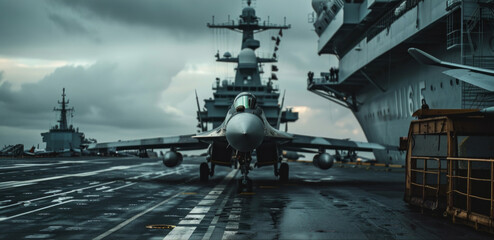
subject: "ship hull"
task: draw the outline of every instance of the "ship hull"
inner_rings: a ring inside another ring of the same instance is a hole
[[[399,146],[399,137],[404,137],[408,135],[408,127],[413,119],[412,114],[422,106],[422,99],[424,99],[430,108],[443,109],[455,109],[462,108],[462,95],[463,83],[445,75],[435,67],[421,65],[411,58],[407,61],[393,64],[390,67],[390,71],[386,71],[380,75],[376,75],[372,78],[386,91],[383,91],[371,85],[365,88],[357,95],[357,99],[363,103],[357,110],[353,112],[364,132],[369,142],[374,142],[394,146]],[[374,151],[376,159],[381,162],[403,164],[405,157],[405,153],[397,151]],[[435,52],[438,57],[445,59],[451,58],[455,56],[456,52],[444,53]]]

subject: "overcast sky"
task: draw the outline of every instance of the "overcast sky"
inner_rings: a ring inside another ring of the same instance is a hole
[[[237,19],[244,5],[241,0],[114,0],[70,0],[65,1],[53,0],[30,1],[26,0],[0,0],[0,146],[19,143],[29,146],[38,144],[44,149],[40,134],[56,124],[58,114],[52,111],[64,87],[75,112],[71,122],[90,138],[95,138],[100,142],[188,134],[197,132],[196,107],[194,89],[197,89],[200,99],[212,97],[211,87],[216,77],[234,77],[233,64],[215,63],[215,51],[238,53],[240,49],[240,33],[207,29],[206,25],[215,15],[215,22],[227,21],[229,14],[232,19]],[[306,73],[310,70],[317,72],[326,71],[335,63],[331,56],[317,56],[317,37],[307,19],[312,10],[310,0],[259,0],[254,4],[260,20],[275,23],[283,23],[285,17],[292,28],[284,32],[279,52],[279,88],[287,90],[286,105],[299,111],[299,120],[289,125],[289,131],[294,133],[360,140],[366,139],[351,112],[311,93],[306,90]],[[273,42],[268,39],[278,33],[274,31],[256,36],[261,42],[259,53],[272,54]]]

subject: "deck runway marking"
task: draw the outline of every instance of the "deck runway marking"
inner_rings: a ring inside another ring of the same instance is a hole
[[[106,190],[103,192],[112,192],[116,190],[122,189],[133,185],[138,184],[134,182],[135,183],[130,183],[123,186],[118,187],[111,189]],[[175,172],[161,172],[159,175],[151,178],[149,179],[153,179],[169,175],[173,174]],[[149,175],[151,174],[143,174],[138,176],[130,178],[131,179],[137,179],[137,178]]]
[[[185,239],[189,239],[193,233],[195,231],[196,227],[189,227],[181,226],[177,226],[169,233],[168,234],[163,240],[168,240]]]
[[[19,185],[22,184],[32,184],[45,181],[57,180],[59,179],[71,177],[85,177],[94,175],[105,172],[119,170],[123,170],[136,167],[150,165],[156,165],[156,163],[143,163],[138,165],[132,166],[115,166],[110,168],[99,170],[87,172],[71,174],[69,174],[58,176],[42,178],[38,179],[19,181],[11,181],[0,183],[0,189],[5,189],[18,187],[24,185]]]
[[[210,195],[220,195],[221,194],[223,190],[213,190],[208,193]]]
[[[231,239],[235,239],[235,234],[238,232],[236,231],[225,231],[223,236],[222,239],[224,240]]]
[[[239,228],[239,222],[228,222],[225,228],[225,229],[230,230],[238,230]],[[223,238],[224,238],[226,234],[224,232]]]
[[[213,220],[211,222],[212,225],[218,224],[217,223],[219,220],[219,216],[215,216],[214,218],[213,216]]]
[[[178,225],[186,224],[189,225],[199,225],[205,216],[205,213],[209,212],[211,208],[202,206],[196,206],[190,210],[185,219],[181,221]],[[189,239],[192,235],[196,228],[197,227],[185,227],[179,226],[175,228],[165,236],[164,240],[169,239]],[[217,197],[222,194],[225,188],[232,178],[237,174],[238,170],[236,169],[230,171],[222,180],[219,184],[214,187],[211,192],[201,200],[205,200],[209,199],[208,196],[215,196]],[[210,227],[204,236],[204,238],[209,239],[212,234],[212,231],[214,231],[214,227],[212,228]],[[187,218],[195,218],[190,220]],[[228,196],[224,197],[228,199]]]
[[[59,189],[57,190],[51,190],[47,192],[43,193],[46,194],[53,194],[58,193],[63,191]]]
[[[209,212],[210,208],[210,207],[197,206],[193,208],[189,213],[190,214],[201,214]]]
[[[65,161],[67,160],[63,161],[50,163],[32,163],[20,164],[16,164],[13,166],[6,167],[2,167],[3,170],[6,169],[27,168],[25,167],[40,167],[57,165],[66,164],[75,164],[94,163],[96,162],[84,161]],[[40,170],[48,170],[51,168],[43,168],[41,169],[37,169]],[[95,159],[95,161],[106,160],[108,159]]]
[[[192,214],[191,216],[190,212],[184,219],[180,221],[178,225],[199,225],[202,220],[203,220],[205,216],[204,214],[198,215]]]
[[[118,187],[110,189],[103,191],[104,192],[112,192],[116,190],[122,189],[136,184],[137,183],[131,183],[129,184],[128,184]]]
[[[105,190],[111,188],[107,186],[101,186],[101,187],[94,189],[97,191]]]
[[[9,169],[25,168],[30,167],[50,166],[63,164],[65,163],[41,163],[35,164],[37,163],[34,163],[30,164],[15,164],[14,166],[6,167],[2,167],[2,170]]]
[[[240,215],[236,214],[230,214],[228,218],[229,222],[230,220],[237,221],[240,219]]]
[[[4,217],[0,218],[0,222],[11,219],[26,215],[32,213],[40,211],[51,208],[68,203],[77,201],[79,200],[74,199],[72,200],[66,201],[44,207],[37,209],[22,213],[8,217]]]
[[[98,236],[93,239],[94,240],[100,240],[119,230],[138,218],[157,208],[175,198],[181,195],[178,193],[157,204],[152,207],[145,210],[121,223],[113,228]]]
[[[237,232],[232,230],[238,230],[239,228],[239,223],[241,215],[241,205],[242,200],[238,198],[234,198],[233,201],[232,207],[229,215],[227,224],[224,231],[222,239],[230,239],[234,237]]]
[[[111,184],[117,182],[115,181],[110,181],[112,182],[103,183],[87,187],[77,189],[69,190],[71,191],[62,192],[55,194],[43,197],[33,199],[17,202],[17,203],[4,206],[0,206],[0,209],[2,209],[19,205],[21,205],[25,202],[32,202],[41,200],[67,194],[71,193],[88,189],[97,187],[99,186]]]
[[[214,200],[218,198],[218,195],[207,195],[203,198],[206,200]]]
[[[203,206],[212,205],[214,204],[216,200],[210,200],[206,199],[204,200],[204,199],[202,200],[197,204]]]
[[[220,214],[221,214],[225,206],[229,199],[229,197],[232,191],[232,189],[230,189],[227,193],[225,197],[218,207],[214,216],[211,222],[211,226],[209,226],[207,231],[203,237],[202,240],[209,240],[211,237],[215,229],[215,225],[218,223]],[[238,168],[234,174],[230,173],[229,176],[230,181],[236,174],[238,172]],[[214,197],[214,199],[218,198],[218,195],[208,195],[203,199],[209,199],[208,196]],[[225,186],[226,188],[226,183]]]

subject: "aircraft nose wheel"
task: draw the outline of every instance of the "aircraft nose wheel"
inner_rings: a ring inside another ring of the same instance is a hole
[[[249,177],[244,180],[244,178],[242,177],[237,180],[237,193],[248,192],[252,192],[253,188],[252,185],[252,181]]]
[[[280,165],[279,172],[279,180],[283,182],[287,182],[289,178],[289,165],[287,163],[283,163]]]
[[[210,170],[208,164],[204,162],[200,164],[200,180],[203,182],[207,182],[210,174]]]

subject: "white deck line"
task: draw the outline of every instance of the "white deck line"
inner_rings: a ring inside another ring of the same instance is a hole
[[[210,211],[210,207],[200,206],[196,206],[188,213],[184,220],[180,221],[179,225],[185,224],[183,225],[199,225],[205,215],[193,215],[196,214],[205,214]],[[191,227],[177,226],[171,231],[167,234],[163,240],[178,239],[189,239],[192,235],[196,228],[197,227]],[[203,201],[208,199],[212,196],[216,196],[215,200],[218,195],[222,194],[226,186],[230,181],[234,177],[238,171],[234,169],[230,173],[226,175],[224,179],[209,192],[202,200]],[[210,226],[203,239],[207,236],[207,240],[209,238],[214,230],[214,226]],[[194,218],[196,219],[189,219]]]
[[[32,184],[45,181],[49,181],[54,180],[71,177],[82,177],[95,175],[104,172],[119,170],[121,170],[138,167],[141,166],[152,165],[156,165],[156,163],[145,163],[135,166],[115,166],[110,168],[99,170],[79,173],[73,174],[69,174],[58,176],[44,178],[28,180],[20,181],[12,181],[4,182],[0,183],[0,189],[5,189],[19,187],[24,185],[21,184]]]
[[[157,204],[152,207],[145,210],[121,223],[113,228],[102,234],[94,238],[93,240],[100,240],[119,230],[127,225],[131,222],[142,216],[173,199],[181,195],[181,193],[177,193],[169,198]]]
[[[0,222],[3,221],[15,218],[26,215],[32,213],[44,210],[50,208],[65,204],[71,202],[76,201],[80,201],[78,200],[68,200],[70,201],[62,202],[48,206],[37,209],[30,211],[22,213],[8,217],[6,217],[0,218]]]

